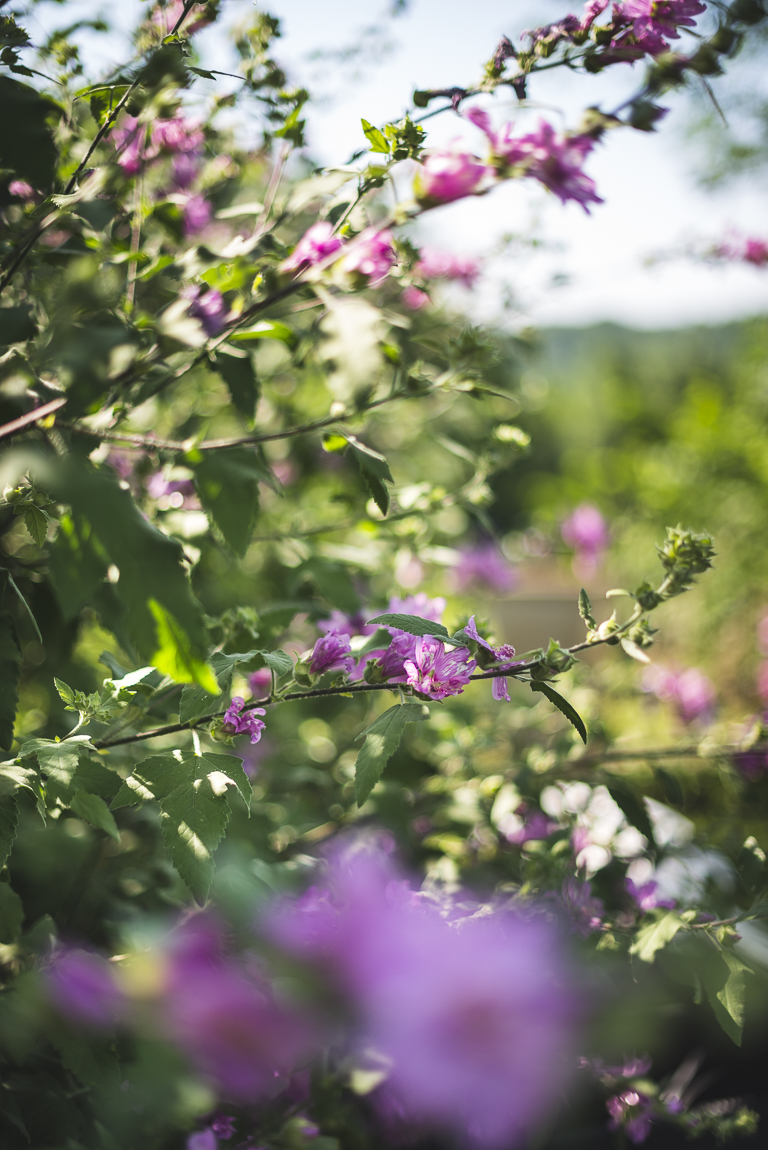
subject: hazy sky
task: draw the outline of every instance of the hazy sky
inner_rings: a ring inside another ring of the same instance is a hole
[[[509,322],[578,324],[607,318],[645,327],[717,321],[768,312],[768,272],[743,266],[711,267],[680,259],[647,267],[647,257],[695,240],[718,239],[731,230],[768,237],[768,197],[757,179],[714,193],[702,191],[693,176],[694,154],[684,135],[690,107],[674,93],[666,101],[673,109],[656,135],[623,130],[611,133],[588,160],[587,168],[604,200],[588,217],[577,204],[563,205],[531,181],[514,181],[483,197],[432,211],[422,226],[421,237],[433,245],[487,258],[486,286],[462,301],[485,319],[498,317],[505,284],[512,286],[518,307]],[[471,84],[503,33],[516,37],[522,29],[556,18],[570,9],[566,0],[410,0],[405,13],[391,20],[388,0],[271,0],[263,6],[282,19],[283,35],[274,52],[294,81],[304,83],[321,98],[308,110],[310,152],[319,163],[342,163],[362,142],[360,116],[378,124],[399,116],[408,107],[413,88]],[[528,91],[551,121],[574,127],[584,106],[598,103],[607,110],[618,105],[640,84],[642,69],[622,64],[594,78],[555,71],[536,78]],[[484,140],[473,127],[449,113],[431,120],[430,142],[441,143],[460,135],[482,153]],[[96,16],[103,7],[95,0],[81,0],[75,5],[42,4],[38,10],[41,30],[63,25],[65,10]],[[515,102],[504,96],[486,102],[498,124],[511,116]],[[108,6],[109,18],[126,20],[145,7],[136,0]],[[224,0],[225,18],[234,19],[252,11],[250,0]],[[224,64],[224,41],[215,39],[207,50],[208,59]],[[344,60],[344,49],[362,41],[369,51]],[[505,233],[522,238],[492,259]],[[525,240],[545,239],[547,248],[531,251]],[[521,128],[537,120],[539,111],[520,117]],[[122,47],[117,40],[110,46],[119,60]]]

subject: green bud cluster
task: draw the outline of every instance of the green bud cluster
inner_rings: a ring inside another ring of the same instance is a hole
[[[667,538],[661,547],[657,548],[661,562],[668,574],[665,580],[666,588],[665,599],[686,591],[694,582],[696,577],[712,567],[712,563],[715,553],[712,539],[709,535],[696,533],[679,527],[667,529]]]

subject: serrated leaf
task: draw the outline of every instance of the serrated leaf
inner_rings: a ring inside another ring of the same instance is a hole
[[[203,453],[198,461],[192,462],[195,485],[203,507],[222,534],[226,542],[239,557],[244,556],[249,545],[259,510],[259,482],[268,478],[268,471],[254,451],[246,448],[230,448]]]
[[[53,740],[35,739],[26,740],[21,748],[20,755],[22,759],[34,754],[44,774],[50,778],[61,791],[67,792],[70,788],[79,764],[81,750],[91,746],[88,736],[74,736],[69,739],[57,742]]]
[[[367,621],[370,626],[376,624],[394,628],[419,637],[427,635],[435,636],[444,642],[461,645],[460,641],[452,638],[445,627],[441,624],[426,620],[418,616],[398,613],[386,613]]]
[[[250,354],[240,350],[221,347],[217,350],[215,361],[211,365],[225,381],[233,404],[237,411],[253,424],[260,391],[257,375]]]
[[[383,133],[373,125],[363,118],[361,121],[364,133],[371,145],[371,151],[378,153],[389,154],[390,150],[390,145]]]
[[[385,484],[394,482],[388,463],[384,456],[363,444],[351,436],[347,436],[348,452],[357,464],[363,479],[374,501],[381,512],[386,516],[390,506],[390,494]]]
[[[532,691],[542,693],[569,721],[575,727],[583,742],[587,744],[587,730],[581,717],[572,705],[548,684],[540,681],[535,681],[530,684]]]
[[[176,751],[152,757],[139,763],[112,803],[112,809],[155,798],[160,804],[162,833],[174,865],[200,906],[205,902],[213,877],[213,853],[224,834],[229,818],[232,793],[236,791],[249,807],[252,791],[240,760],[232,756],[206,752],[199,756],[190,751]]]
[[[646,838],[651,846],[655,846],[653,827],[642,796],[638,796],[628,785],[613,781],[606,786],[611,796],[622,811],[630,824],[640,831]]]
[[[720,955],[728,968],[728,976],[724,985],[716,994],[715,999],[721,1009],[714,1008],[722,1027],[736,1045],[740,1047],[745,1017],[746,993],[746,975],[755,973],[743,963],[733,951],[725,948]]]
[[[21,654],[12,617],[8,612],[2,611],[0,615],[0,746],[6,749],[10,748],[14,735],[15,718],[18,705],[18,683]]]
[[[279,678],[292,672],[294,665],[293,660],[290,655],[281,649],[277,649],[273,651],[262,651],[258,652],[266,664]]]
[[[102,830],[116,841],[120,842],[120,834],[113,815],[103,798],[83,790],[77,790],[69,804],[70,809],[79,817],[87,821],[97,828]]]
[[[656,911],[654,919],[640,928],[628,953],[647,963],[653,963],[657,953],[671,941],[684,924],[678,914],[671,910],[667,910],[662,912]]]
[[[33,505],[27,509],[24,519],[25,527],[38,547],[42,547],[46,541],[49,518],[40,508]]]
[[[365,736],[365,742],[357,756],[355,778],[355,795],[358,806],[362,806],[379,780],[387,763],[399,746],[405,726],[409,722],[426,720],[429,716],[429,708],[423,704],[400,704],[389,709],[364,731],[357,738]]]

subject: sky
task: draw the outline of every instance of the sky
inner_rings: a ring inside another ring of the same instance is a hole
[[[734,232],[768,237],[768,196],[759,180],[730,184],[716,192],[703,190],[695,177],[696,155],[687,136],[691,104],[673,93],[665,101],[671,109],[659,132],[612,131],[590,157],[586,167],[603,199],[588,216],[578,204],[564,205],[532,181],[511,181],[486,196],[439,208],[426,217],[415,238],[432,246],[482,258],[487,273],[472,295],[455,288],[457,301],[478,319],[520,325],[577,325],[608,320],[645,328],[716,323],[768,312],[768,271],[740,265],[712,266],[683,257],[647,262],[660,253],[678,252],[690,243],[716,241]],[[388,0],[268,0],[267,10],[280,17],[283,33],[273,52],[295,83],[305,84],[318,97],[308,110],[308,150],[315,162],[330,165],[345,161],[363,142],[360,117],[381,125],[408,109],[413,88],[471,85],[504,33],[517,40],[522,29],[550,21],[568,11],[567,0],[411,0],[395,19]],[[641,68],[622,64],[594,77],[555,71],[537,76],[528,93],[538,107],[517,116],[520,130],[529,130],[543,114],[555,124],[575,128],[584,107],[595,103],[607,110],[620,104],[641,83]],[[484,139],[472,125],[449,112],[430,121],[429,143],[436,147],[458,137],[482,154]],[[499,126],[516,112],[514,100],[505,95],[481,100]],[[226,66],[226,42],[216,34],[206,46],[197,38],[207,66]],[[41,30],[62,25],[62,6],[44,3],[37,9]],[[253,10],[249,0],[224,0],[225,21],[241,18]],[[108,8],[109,18],[127,21],[144,6],[132,0]],[[66,6],[94,17],[102,9],[97,0],[79,0]],[[117,60],[123,47],[117,37],[110,46]],[[362,42],[366,50],[356,55],[348,49]]]

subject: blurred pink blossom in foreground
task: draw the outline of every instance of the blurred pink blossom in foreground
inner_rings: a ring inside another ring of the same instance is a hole
[[[515,569],[503,555],[496,543],[491,541],[464,548],[461,552],[460,558],[451,573],[455,590],[461,593],[471,586],[484,586],[498,593],[510,592],[517,585],[518,579]]]
[[[609,534],[607,522],[597,507],[589,503],[581,503],[561,525],[561,534],[565,543],[574,549],[576,562],[587,573],[591,573],[599,566],[603,553],[609,542]]]
[[[447,203],[464,197],[474,192],[490,169],[471,153],[464,151],[458,146],[426,153],[414,179],[414,192],[417,200],[424,203]]]

